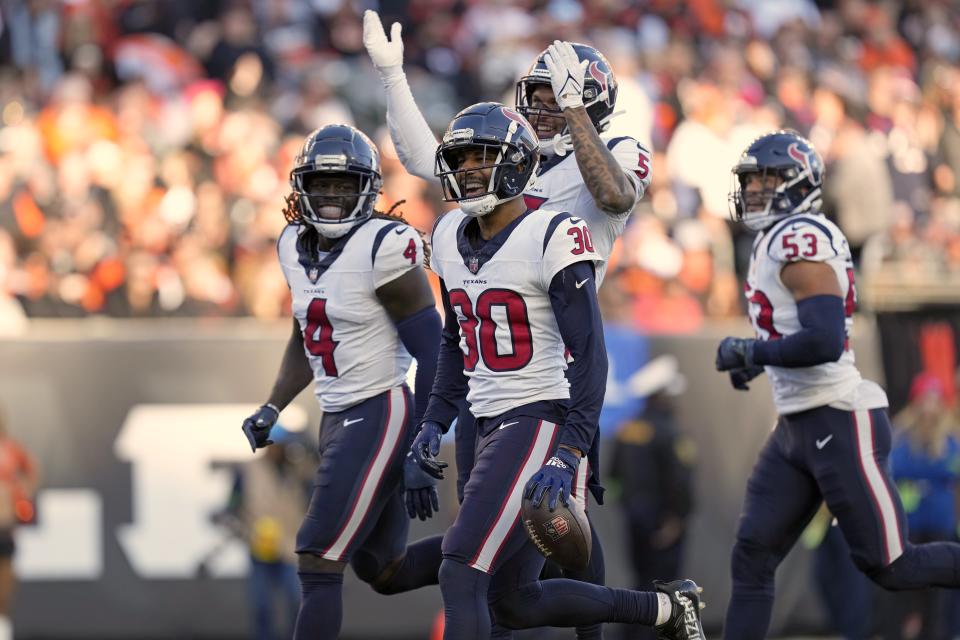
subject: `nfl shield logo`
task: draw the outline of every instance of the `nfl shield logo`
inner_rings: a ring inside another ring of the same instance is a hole
[[[545,532],[552,540],[556,541],[568,533],[570,529],[569,524],[563,516],[557,515],[549,521],[545,526]]]
[[[479,269],[479,260],[477,256],[471,256],[468,262],[468,269],[472,274],[476,275]]]
[[[312,284],[316,284],[316,283],[319,278],[320,273],[318,267],[311,267],[307,273],[309,279]]]

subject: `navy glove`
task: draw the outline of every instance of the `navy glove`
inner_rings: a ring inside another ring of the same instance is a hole
[[[274,443],[268,439],[270,431],[275,424],[279,416],[279,410],[273,405],[268,403],[263,405],[253,414],[244,420],[242,426],[242,430],[248,441],[253,452],[258,448],[262,448]]]
[[[436,487],[436,479],[423,470],[414,459],[412,452],[408,452],[404,462],[404,474],[405,496],[407,511],[411,519],[418,518],[423,522],[439,511],[439,499]]]
[[[569,505],[569,498],[580,459],[573,451],[559,446],[557,451],[527,483],[524,490],[524,498],[532,500],[535,506],[540,507],[544,498],[547,497],[547,506],[551,512],[555,510],[558,500],[565,505]]]
[[[753,357],[754,339],[748,339],[731,337],[727,337],[722,340],[718,347],[715,364],[718,371],[726,371],[739,368],[750,368],[754,366]]]
[[[729,371],[729,375],[732,386],[736,389],[744,391],[748,391],[749,387],[747,383],[764,372],[764,367],[757,365],[750,367],[736,368]]]
[[[440,443],[443,432],[442,426],[438,423],[430,421],[426,421],[421,424],[420,429],[415,438],[410,451],[413,459],[421,469],[434,478],[443,480],[443,469],[449,465],[436,459],[440,451]]]

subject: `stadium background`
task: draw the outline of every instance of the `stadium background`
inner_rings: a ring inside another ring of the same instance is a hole
[[[224,468],[245,458],[238,423],[262,398],[274,376],[288,326],[289,299],[274,256],[287,174],[303,133],[326,122],[351,122],[373,136],[384,152],[383,208],[403,198],[407,220],[425,230],[442,211],[438,190],[404,173],[384,131],[384,93],[361,43],[361,14],[366,7],[403,22],[407,76],[430,124],[440,132],[457,109],[481,99],[513,100],[513,82],[552,38],[591,42],[609,56],[621,87],[614,131],[635,136],[654,150],[653,182],[613,257],[633,327],[651,338],[651,354],[674,353],[689,386],[678,400],[681,425],[700,448],[687,572],[703,580],[712,602],[705,619],[716,630],[726,601],[728,552],[746,474],[773,416],[765,381],[747,395],[735,394],[712,368],[713,347],[721,335],[747,332],[739,287],[749,238],[727,221],[729,168],[750,138],[773,127],[792,126],[811,138],[827,162],[827,213],[843,227],[857,253],[861,304],[854,343],[865,373],[886,383],[895,410],[903,405],[914,372],[933,370],[955,396],[956,307],[960,278],[960,12],[951,2],[690,1],[530,0],[520,2],[283,0],[215,1],[4,0],[0,9],[0,396],[14,434],[34,452],[45,471],[36,524],[20,529],[18,565],[23,581],[13,614],[19,637],[241,637],[246,627],[242,548],[208,520],[229,492]],[[440,600],[436,589],[388,600],[353,581],[348,587],[344,634],[353,637],[423,637]],[[781,570],[776,632],[822,630],[824,615],[809,583],[809,554],[801,548]],[[630,584],[619,512],[614,504],[596,512],[605,539],[611,584]],[[312,432],[317,417],[313,399],[304,393],[293,421]],[[437,527],[449,520],[456,501],[448,499]],[[414,537],[436,529],[416,525]]]

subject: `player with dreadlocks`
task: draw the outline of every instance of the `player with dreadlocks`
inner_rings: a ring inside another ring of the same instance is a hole
[[[436,370],[441,324],[423,266],[425,246],[419,234],[397,214],[376,212],[373,207],[382,183],[379,151],[365,134],[347,125],[330,125],[314,131],[306,139],[291,174],[292,193],[287,199],[284,214],[288,222],[278,241],[279,262],[292,294],[293,327],[274,386],[266,402],[241,426],[253,450],[271,444],[270,432],[283,408],[312,381],[323,412],[319,440],[320,461],[308,510],[295,539],[302,596],[294,639],[331,640],[338,636],[342,617],[342,582],[346,563],[379,593],[392,594],[436,583],[439,561],[436,540],[429,539],[407,546],[408,517],[428,518],[439,508],[435,481],[405,456],[424,411]],[[414,395],[404,382],[412,357],[418,361]]]

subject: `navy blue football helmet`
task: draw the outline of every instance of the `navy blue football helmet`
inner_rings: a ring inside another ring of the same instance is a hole
[[[324,126],[312,132],[305,140],[290,175],[290,184],[293,189],[298,217],[315,227],[319,233],[328,238],[338,238],[346,234],[350,229],[371,217],[374,205],[382,184],[380,154],[374,144],[364,133],[348,125],[337,124]],[[324,179],[330,180],[339,179],[342,185],[337,191],[321,187]],[[345,181],[354,182],[356,187],[344,185]]]
[[[598,132],[604,131],[609,125],[609,121],[614,111],[618,90],[618,85],[611,66],[603,54],[591,46],[579,43],[571,43],[581,62],[588,61],[584,77],[583,101],[585,109]],[[515,96],[516,110],[527,118],[538,117],[548,117],[563,118],[562,110],[531,107],[531,96],[537,85],[551,86],[550,74],[544,61],[545,49],[538,56],[526,74],[519,79],[516,85]]]
[[[435,175],[440,178],[445,200],[459,203],[462,210],[470,216],[478,217],[490,213],[497,205],[518,197],[534,182],[539,164],[539,141],[532,127],[525,118],[512,109],[495,102],[482,102],[466,108],[455,116],[444,135],[436,154]],[[490,170],[489,178],[485,182],[485,189],[482,193],[467,195],[472,189],[467,182],[476,181],[476,172]],[[481,166],[462,170],[461,166],[468,153],[482,153]]]
[[[824,174],[823,161],[810,142],[794,130],[780,130],[758,137],[748,146],[732,170],[732,183],[729,199],[732,218],[753,230],[766,229],[777,220],[786,216],[807,212],[819,213],[822,201],[822,186]],[[751,182],[756,186],[748,187]]]

